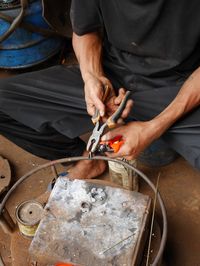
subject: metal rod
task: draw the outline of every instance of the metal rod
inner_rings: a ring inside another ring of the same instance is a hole
[[[58,177],[57,169],[56,169],[55,165],[52,165],[51,168],[53,175],[53,176],[56,180]]]
[[[151,245],[152,234],[154,222],[155,213],[157,198],[158,188],[160,176],[160,174],[159,172],[157,179],[156,186],[156,190],[154,200],[153,209],[151,223],[150,232],[149,239],[148,248],[147,257],[146,266],[150,265],[149,264],[150,251]]]
[[[135,235],[135,233],[132,234],[122,240],[118,242],[114,245],[110,247],[99,253],[100,255],[103,254],[112,249],[118,245],[122,243],[126,240]]]

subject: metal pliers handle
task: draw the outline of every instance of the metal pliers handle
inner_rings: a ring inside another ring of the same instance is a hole
[[[123,111],[125,107],[130,95],[130,91],[127,91],[121,103],[116,111],[108,118],[106,122],[101,125],[100,124],[100,116],[98,111],[96,112],[92,119],[92,120],[95,124],[95,126],[91,136],[90,137],[88,141],[87,147],[87,151],[89,151],[92,153],[94,153],[97,149],[101,139],[101,137],[103,134],[106,127],[110,128],[114,128],[116,125],[119,118],[120,118]],[[107,99],[106,98],[108,94],[103,98]]]
[[[106,123],[109,128],[114,128],[116,125],[119,118],[121,117],[122,113],[124,110],[126,106],[126,104],[128,100],[131,93],[130,91],[126,91],[126,93],[124,97],[117,110],[107,119]]]
[[[100,121],[101,118],[99,110],[96,108],[95,111],[95,113],[92,117],[92,121],[95,125],[98,121]],[[104,88],[104,92],[102,100],[103,104],[104,103],[106,99],[110,92],[110,87],[107,85],[105,85]]]

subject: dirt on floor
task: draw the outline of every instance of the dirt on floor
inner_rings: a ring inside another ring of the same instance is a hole
[[[168,222],[168,239],[165,251],[164,258],[166,265],[173,266],[200,266],[200,177],[200,172],[192,168],[183,158],[179,157],[176,161],[167,166],[159,168],[152,168],[142,165],[138,167],[155,183],[160,172],[159,190],[166,205]],[[16,182],[23,175],[33,168],[45,163],[47,161],[32,155],[26,152],[0,135],[0,155],[9,160],[12,170],[12,183]],[[50,169],[46,169],[35,174],[18,187],[12,194],[6,206],[14,220],[15,207],[20,203],[29,199],[35,199],[46,191],[49,183],[53,179],[53,174]],[[0,227],[0,253],[4,263],[7,266],[19,266],[38,265],[30,262],[27,256],[27,251],[30,241],[23,239],[17,232],[11,237],[3,232]],[[151,195],[150,191],[142,180],[140,184],[141,191]],[[66,171],[66,167],[59,166],[57,171],[61,172]],[[5,73],[0,72],[0,77],[5,75]]]

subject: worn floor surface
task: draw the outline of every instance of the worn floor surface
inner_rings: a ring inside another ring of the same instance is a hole
[[[168,233],[168,240],[166,248],[165,257],[166,265],[173,266],[200,266],[200,172],[195,170],[182,158],[178,158],[175,162],[168,166],[160,168],[151,168],[143,166],[139,166],[142,171],[155,183],[159,172],[161,173],[159,187],[159,189],[166,205],[167,211],[169,228]],[[12,167],[13,183],[21,176],[35,167],[42,164],[46,161],[30,154],[24,151],[1,136],[0,137],[0,154],[9,160]],[[45,191],[49,182],[52,178],[52,174],[50,170],[44,170],[33,176],[22,184],[12,195],[8,202],[7,207],[13,218],[14,216],[15,208],[17,204],[25,200],[35,198]],[[22,258],[21,252],[18,261],[13,261],[10,250],[10,237],[3,233],[0,227],[0,252],[6,266],[27,266],[30,264],[22,262]],[[25,253],[26,246],[22,246],[18,239],[15,244]],[[142,190],[147,193],[148,190],[142,182]],[[0,77],[5,75],[5,73],[0,72]],[[59,171],[63,171],[62,166]]]

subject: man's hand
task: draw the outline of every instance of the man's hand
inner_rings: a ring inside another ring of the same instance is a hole
[[[105,119],[107,118],[115,112],[122,100],[125,94],[125,90],[121,88],[119,91],[119,93],[117,97],[110,81],[105,77],[103,76],[98,78],[94,76],[91,75],[85,82],[85,97],[87,108],[88,113],[92,116],[95,112],[95,108],[96,108],[100,111],[100,115]],[[132,100],[128,100],[127,104],[122,114],[122,119],[127,117],[133,105],[133,101]],[[107,84],[108,85],[110,89],[110,91],[104,103],[102,101],[104,93],[104,88]]]
[[[135,121],[137,122],[131,122],[125,125],[119,127],[111,131],[110,131],[103,136],[101,140],[104,141],[110,140],[117,136],[118,135],[122,135],[124,142],[120,149],[117,153],[108,153],[106,154],[107,156],[112,158],[117,157],[124,157],[128,160],[130,160],[136,158],[142,150],[143,151],[153,140],[157,139],[156,138],[154,134],[153,125],[151,121],[145,122],[139,122]]]
[[[105,109],[106,109],[105,105],[102,101],[104,93],[104,88],[107,84],[109,86],[110,90],[110,92],[108,96],[109,98],[115,96],[115,93],[111,83],[110,82],[107,78],[103,76],[99,77],[95,77],[94,75],[90,75],[85,81],[85,85],[84,87],[85,93],[85,97],[87,109],[89,115],[93,116],[95,112],[95,108],[97,108],[99,111],[101,116],[103,117],[105,114]]]
[[[117,108],[122,100],[123,96],[125,93],[124,89],[119,90],[119,94],[116,98],[115,92],[109,79],[104,76],[104,73],[101,60],[102,60],[102,35],[97,32],[92,32],[79,37],[77,34],[73,33],[73,47],[76,55],[79,62],[81,73],[84,82],[85,96],[86,104],[88,113],[93,117],[96,107],[100,112],[100,116],[106,118],[105,115],[109,116],[114,113]],[[133,101],[129,100],[123,113],[121,118],[125,118],[129,113],[132,106],[132,102]],[[105,103],[102,102],[104,91],[105,85],[108,85],[110,89],[110,93],[106,99]]]

